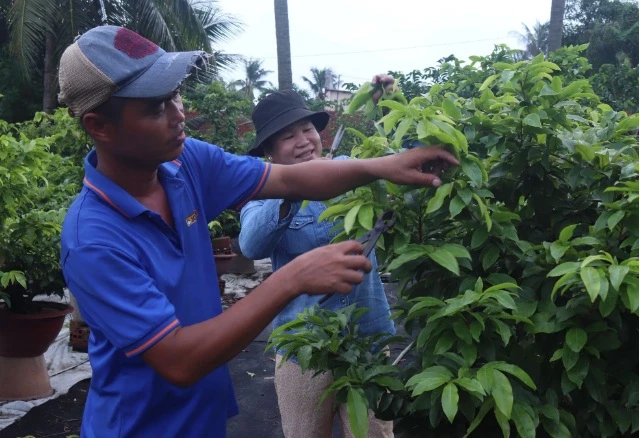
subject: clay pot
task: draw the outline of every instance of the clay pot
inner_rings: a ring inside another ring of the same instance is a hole
[[[56,338],[62,327],[66,315],[73,311],[73,307],[66,304],[41,302],[41,312],[32,314],[17,314],[6,309],[4,304],[0,305],[0,357],[36,357],[44,353]]]
[[[0,401],[38,399],[48,397],[53,393],[44,357],[44,353],[56,338],[60,331],[65,320],[65,316],[73,311],[73,307],[65,304],[43,302],[39,302],[40,312],[31,314],[17,314],[6,309],[4,304],[0,304]]]

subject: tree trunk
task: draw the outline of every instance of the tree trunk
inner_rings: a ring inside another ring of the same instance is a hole
[[[565,0],[552,0],[551,9],[550,21],[549,25],[548,48],[549,53],[555,51],[561,47],[562,43],[563,25],[563,21],[565,10]]]
[[[56,94],[55,78],[54,37],[50,32],[46,32],[45,41],[44,71],[43,74],[43,111],[47,113],[51,114],[55,108],[56,104]]]
[[[276,33],[277,51],[278,74],[279,90],[293,89],[292,76],[289,29],[287,0],[274,0],[274,6]]]

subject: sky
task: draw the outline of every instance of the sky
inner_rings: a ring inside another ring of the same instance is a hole
[[[404,72],[435,66],[440,58],[453,54],[463,60],[472,55],[488,55],[496,44],[503,43],[515,48],[523,48],[522,44],[512,35],[512,31],[523,32],[523,23],[531,28],[537,21],[546,22],[550,17],[551,0],[346,0],[288,0],[288,7],[293,83],[305,87],[302,76],[311,77],[310,68],[330,68],[345,82],[361,83],[370,80],[373,75],[390,70]],[[239,19],[244,25],[244,32],[215,48],[223,51],[263,60],[263,67],[274,72],[265,78],[277,86],[277,61],[273,0],[217,0],[217,5],[222,11]],[[243,68],[239,67],[222,75],[227,81],[243,78]]]

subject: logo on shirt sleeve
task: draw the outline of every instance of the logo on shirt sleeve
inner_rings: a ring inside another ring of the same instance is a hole
[[[193,213],[186,218],[186,223],[189,227],[193,225],[197,220],[198,214],[197,210],[194,210]]]

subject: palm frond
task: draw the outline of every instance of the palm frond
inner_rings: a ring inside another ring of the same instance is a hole
[[[58,7],[54,0],[16,0],[9,11],[8,20],[10,32],[10,49],[12,54],[16,56],[26,78],[30,78],[32,73],[40,69],[43,56],[45,37],[47,32],[55,34],[56,22]]]

